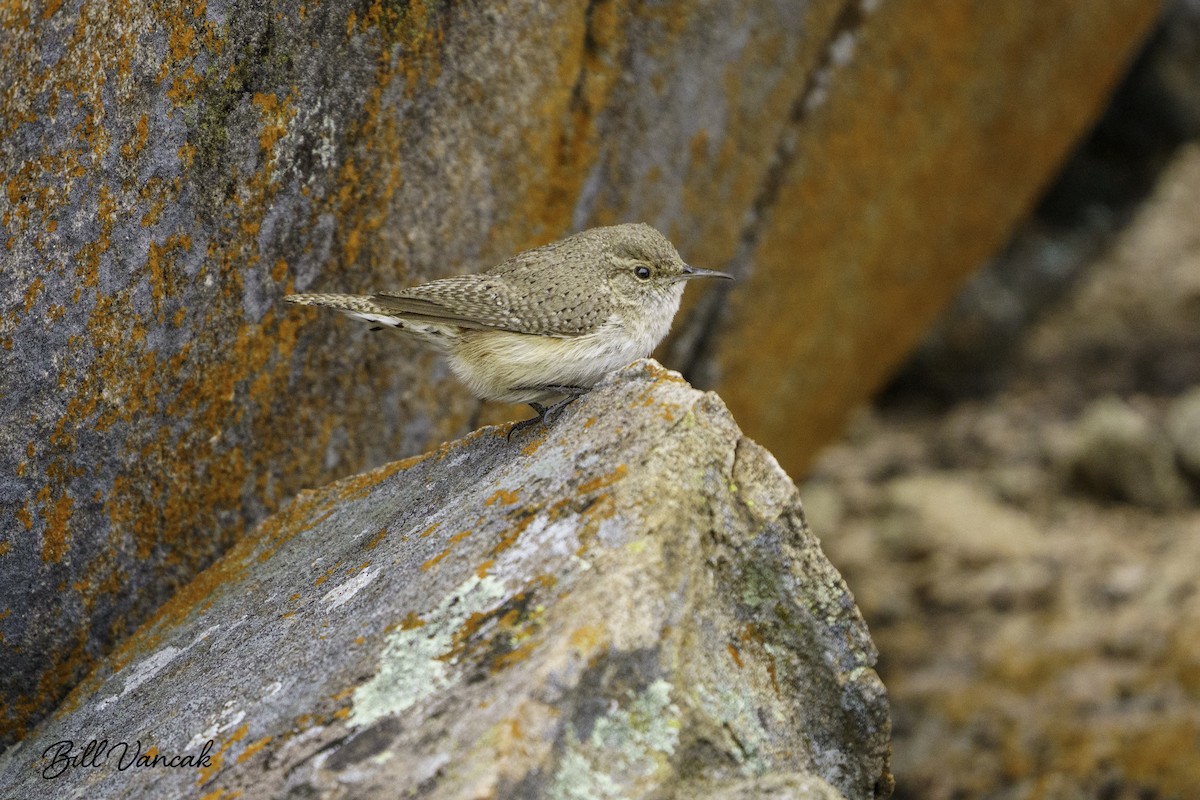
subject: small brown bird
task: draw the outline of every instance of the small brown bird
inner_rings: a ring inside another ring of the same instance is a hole
[[[727,273],[687,266],[665,236],[646,224],[625,224],[591,229],[513,256],[481,274],[449,277],[399,291],[362,295],[332,294],[296,294],[284,298],[289,303],[327,307],[422,340],[444,353],[454,374],[479,398],[513,403],[529,403],[542,420],[588,390],[610,372],[649,354],[667,333],[680,303],[686,280],[705,277],[732,279]],[[520,423],[512,432],[537,421],[533,419]],[[558,400],[550,409],[543,404]]]

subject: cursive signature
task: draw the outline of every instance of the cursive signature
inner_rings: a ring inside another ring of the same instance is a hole
[[[140,738],[132,745],[126,741],[110,742],[106,739],[98,740],[92,739],[80,751],[74,752],[74,740],[62,740],[48,747],[43,753],[43,759],[50,759],[42,771],[43,779],[57,778],[72,768],[99,768],[105,766],[111,757],[115,757],[117,771],[123,771],[132,768],[164,767],[169,768],[212,767],[211,754],[215,740],[209,739],[197,755],[168,755],[156,752],[154,748],[143,752]]]

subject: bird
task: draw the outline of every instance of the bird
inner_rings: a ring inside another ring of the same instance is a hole
[[[444,355],[452,372],[477,399],[529,404],[538,416],[514,425],[508,435],[540,421],[547,424],[562,408],[592,388],[610,372],[649,355],[669,331],[687,282],[699,278],[733,279],[728,273],[687,265],[666,236],[647,224],[628,223],[588,229],[545,245],[519,253],[482,272],[444,278],[397,291],[356,294],[303,293],[285,296],[284,301],[295,305],[327,307],[372,324],[374,329],[392,329],[433,347]]]

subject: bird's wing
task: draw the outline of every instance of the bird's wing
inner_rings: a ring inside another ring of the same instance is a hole
[[[505,274],[460,276],[438,280],[392,293],[378,293],[372,299],[391,313],[425,322],[443,322],[466,328],[503,330],[520,333],[566,337],[582,335],[593,331],[611,315],[612,309],[608,303],[584,296],[582,291],[561,288],[553,270],[539,269],[521,270],[518,276],[510,269]],[[520,293],[512,289],[513,282],[523,287]]]
[[[395,292],[377,293],[371,297],[381,308],[402,317],[409,317],[428,322],[443,322],[466,328],[481,329],[519,330],[520,318],[514,315],[504,286],[498,281],[481,280],[476,276],[459,276],[439,280]]]

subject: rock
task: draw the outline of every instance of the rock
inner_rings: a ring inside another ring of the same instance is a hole
[[[1084,412],[1078,424],[1075,446],[1068,465],[1070,473],[1081,485],[1105,499],[1129,502],[1156,510],[1176,509],[1188,504],[1189,490],[1176,469],[1171,446],[1165,435],[1148,420],[1125,402],[1114,396],[1094,401]]]
[[[1154,30],[1115,91],[1099,121],[1074,152],[1005,249],[974,276],[945,311],[889,387],[889,400],[917,399],[934,392],[948,400],[987,393],[1002,387],[1024,334],[1043,313],[1058,304],[1083,271],[1092,265],[1154,188],[1179,145],[1200,139],[1200,4],[1192,0],[1169,0]],[[1145,381],[1148,364],[1142,353],[1138,378]]]
[[[1192,480],[1200,483],[1200,386],[1173,401],[1168,411],[1165,423],[1166,432],[1174,449],[1179,464]]]
[[[619,220],[643,220],[664,229],[697,264],[725,257],[767,172],[789,110],[784,95],[798,91],[812,68],[806,43],[829,19],[760,0],[679,9],[624,2],[567,2],[537,7],[500,0],[484,4],[171,1],[154,4],[83,0],[5,10],[0,119],[0,659],[0,746],[27,731],[119,639],[248,530],[298,491],[405,456],[467,432],[480,409],[437,358],[415,346],[341,320],[286,308],[278,300],[291,290],[379,290],[480,268],[576,228]]]
[[[693,298],[675,363],[711,374],[747,421],[798,471],[908,348],[963,276],[999,242],[1096,108],[1154,14],[1154,3],[1114,0],[1063,27],[1070,0],[1016,0],[1007,4],[843,3],[720,2],[679,8],[617,1],[528,4],[319,3],[282,0],[264,5],[202,0],[123,4],[84,0],[6,11],[0,109],[0,220],[4,257],[0,307],[0,658],[0,746],[25,732],[126,633],[296,491],[421,451],[468,430],[480,409],[431,354],[340,320],[280,307],[288,291],[385,289],[482,267],[578,227],[640,219],[665,230],[693,262],[748,275],[723,335],[712,335],[722,297]]]
[[[127,798],[265,796],[478,798],[587,797],[735,797],[870,798],[890,795],[888,700],[873,668],[876,654],[852,598],[807,528],[796,489],[771,455],[742,435],[718,397],[699,392],[651,361],[625,368],[566,410],[548,431],[530,430],[507,442],[505,428],[487,427],[437,450],[302,494],[179,592],[76,689],[56,713],[0,758],[0,797],[44,795],[57,741],[72,740],[77,753],[90,738],[135,742],[165,757],[202,754],[208,741],[211,766],[118,770],[113,753],[97,767],[68,767],[52,784],[56,793]]]
[[[1200,327],[1195,323],[1200,305],[1200,231],[1195,224],[1194,210],[1200,202],[1200,141],[1183,147],[1163,170],[1159,183],[1109,248],[1097,260],[1071,297],[1031,330],[1021,349],[1019,368],[1027,380],[1053,390],[1076,408],[1103,395],[1172,397],[1200,384]]]
[[[1097,264],[1085,271],[1059,310],[1040,321],[1029,334],[1038,343],[1017,360],[1005,391],[952,405],[895,406],[875,411],[872,435],[840,443],[819,471],[827,492],[859,499],[841,504],[837,529],[821,525],[802,485],[808,519],[822,535],[824,550],[852,587],[880,652],[880,673],[889,690],[893,724],[893,768],[904,797],[934,800],[949,798],[1193,798],[1200,782],[1200,592],[1200,508],[1193,506],[1164,514],[1126,503],[1099,502],[1091,493],[1067,492],[1053,469],[1066,464],[1086,402],[1110,393],[1129,398],[1144,423],[1171,418],[1169,407],[1182,386],[1200,386],[1200,327],[1196,324],[1200,283],[1200,147],[1179,152],[1152,197]],[[918,434],[927,450],[897,473],[876,473],[869,465],[889,462],[881,447],[907,454],[896,434]],[[1170,382],[1159,382],[1146,354],[1181,367]]]
[[[792,474],[801,474],[821,447],[835,440],[850,414],[888,379],[960,287],[963,279],[1002,247],[1101,108],[1160,11],[1160,4],[1132,1],[1091,5],[1085,22],[1074,3],[1033,1],[963,4],[950,0],[813,5],[828,23],[812,40],[810,80],[789,86],[792,115],[780,132],[770,181],[761,189],[731,267],[749,278],[716,298],[728,298],[719,330],[702,338],[701,357],[689,377],[699,385],[718,390],[749,435],[766,444]]]
[[[893,536],[880,538],[892,557],[903,560],[929,555],[954,560],[961,564],[978,566],[1019,559],[1039,552],[1041,533],[1026,515],[998,501],[987,487],[976,481],[965,480],[954,471],[931,472],[899,477],[886,482],[883,490],[894,517],[903,524],[894,527]]]
[[[808,775],[779,774],[730,782],[714,782],[707,785],[685,785],[671,797],[677,800],[838,800],[843,796],[822,780]]]

